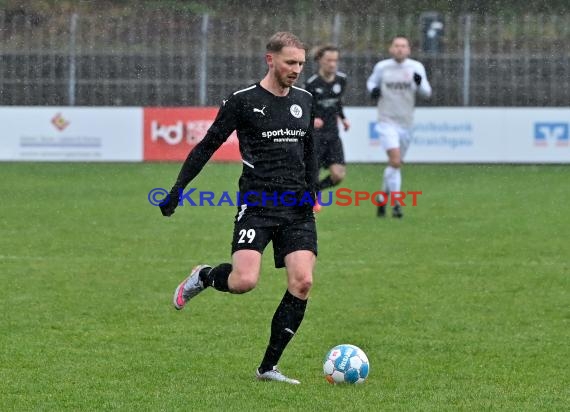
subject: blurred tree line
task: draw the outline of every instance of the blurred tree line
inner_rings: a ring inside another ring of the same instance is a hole
[[[242,12],[249,13],[253,10],[263,13],[266,9],[270,14],[335,13],[360,14],[364,15],[373,14],[406,15],[427,11],[437,11],[442,13],[459,14],[465,13],[513,15],[542,13],[549,14],[567,14],[569,9],[568,0],[529,1],[511,0],[371,0],[367,1],[355,0],[291,0],[278,2],[266,0],[89,0],[0,0],[0,8],[7,14],[40,14],[70,12],[101,12],[117,14],[127,14],[142,9],[168,9],[200,14],[205,12],[217,15],[229,15]]]

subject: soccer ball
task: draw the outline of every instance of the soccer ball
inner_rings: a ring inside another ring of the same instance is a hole
[[[325,357],[323,365],[323,371],[328,382],[332,384],[347,383],[351,384],[364,382],[369,373],[369,362],[367,356],[361,349],[356,346],[348,344],[341,344],[331,349]]]

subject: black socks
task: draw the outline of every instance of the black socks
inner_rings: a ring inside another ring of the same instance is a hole
[[[287,290],[273,317],[271,327],[271,334],[268,347],[259,369],[260,373],[263,373],[273,369],[277,364],[285,348],[296,332],[302,322],[307,304],[307,300],[300,299],[294,296]]]
[[[307,301],[298,298],[294,296],[287,290],[282,299],[274,314],[271,325],[271,333],[267,349],[259,369],[260,373],[263,373],[273,369],[277,364],[284,350],[297,331],[304,317]],[[205,268],[201,270],[199,276],[205,287],[213,286],[216,290],[229,293],[228,278],[232,270],[232,265],[228,263],[224,263],[212,268]]]
[[[228,263],[223,263],[213,268],[205,268],[201,270],[199,276],[202,281],[206,287],[212,286],[217,290],[224,292],[229,292],[228,281],[228,277],[232,270],[232,265]]]

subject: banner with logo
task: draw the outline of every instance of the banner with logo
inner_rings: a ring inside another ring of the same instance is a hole
[[[142,161],[142,108],[132,108],[22,107],[1,107],[0,114],[1,133],[0,138],[0,160],[59,161]]]
[[[533,162],[570,163],[569,127],[570,123],[570,109],[552,108],[545,108],[537,109],[521,108],[505,111],[505,118],[501,120],[505,128],[505,132],[509,137],[505,155],[508,161],[519,162]]]
[[[411,144],[405,159],[411,162],[443,162],[447,163],[480,162],[547,163],[570,163],[569,129],[570,125],[570,109],[566,108],[449,108],[420,108],[416,110]],[[377,112],[375,107],[349,107],[344,111],[352,126],[348,132],[340,131],[347,162],[385,162],[387,157],[381,145],[376,120]]]
[[[218,107],[194,107],[190,108],[144,108],[144,161],[184,161],[191,149],[203,139],[208,129],[214,121],[218,111]],[[214,154],[212,159],[219,161],[242,161],[235,131]]]
[[[183,161],[193,147],[205,136],[217,113],[218,108],[132,108],[110,107],[99,108],[73,107],[0,107],[0,160],[59,161]],[[435,162],[456,163],[469,162],[570,163],[570,108],[417,108],[411,145],[406,157],[409,162]],[[352,125],[348,132],[340,131],[347,162],[383,162],[387,160],[376,125],[376,109],[372,107],[346,107],[345,112]],[[225,161],[240,161],[239,146],[234,132],[214,155],[212,160]]]

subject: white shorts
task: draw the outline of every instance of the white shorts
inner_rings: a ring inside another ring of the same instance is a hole
[[[411,129],[406,129],[394,123],[378,122],[376,126],[376,129],[379,135],[381,145],[386,152],[391,149],[398,148],[400,149],[400,157],[403,159],[407,151],[411,141]]]

